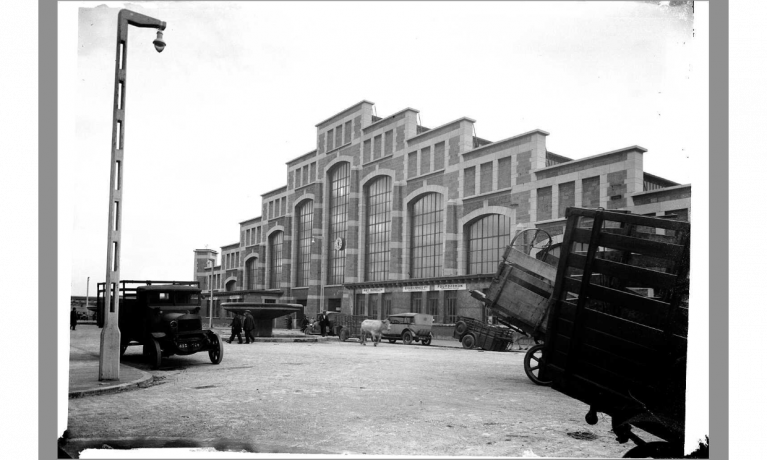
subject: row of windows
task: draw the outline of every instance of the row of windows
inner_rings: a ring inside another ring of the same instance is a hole
[[[316,180],[316,162],[312,162],[312,163],[305,165],[294,170],[289,173],[293,176],[289,178],[289,184],[292,177],[293,188],[298,188],[309,184]]]
[[[213,289],[220,289],[221,287],[221,274],[217,274],[213,276]],[[210,289],[211,287],[211,277],[209,274],[206,280],[206,285],[202,288],[205,289]]]
[[[377,135],[363,142],[363,163],[367,163],[386,156],[392,155],[394,150],[394,130],[388,130],[382,135]]]
[[[575,181],[570,182],[562,183],[557,185],[558,197],[558,206],[556,210],[553,209],[552,190],[552,186],[537,188],[536,193],[537,220],[546,220],[554,218],[564,218],[567,207],[575,206]],[[588,208],[595,208],[600,206],[600,176],[594,176],[594,177],[582,179],[581,206]]]
[[[334,149],[351,142],[351,121],[347,121],[347,122],[334,128],[328,130],[325,137],[326,147],[326,152]]]
[[[426,293],[420,292],[412,292],[410,296],[410,312],[426,314],[434,316],[436,322],[453,323],[457,321],[457,291],[427,291]],[[353,308],[353,315],[365,315],[370,317],[383,319],[391,314],[392,292],[382,294],[357,294]],[[440,295],[443,299],[442,308],[440,312]],[[379,303],[380,305],[380,316],[379,313]],[[426,298],[424,303],[424,293]]]
[[[225,270],[237,268],[239,265],[239,252],[235,252],[231,253],[224,254],[224,268]]]
[[[264,209],[263,214],[267,216],[267,219],[271,219],[285,215],[287,211],[286,206],[286,197],[282,197],[268,202],[268,204],[264,204]]]
[[[261,239],[261,226],[256,228],[246,229],[243,233],[243,241],[240,243],[246,246],[254,245],[260,243]]]
[[[493,180],[496,167],[495,161],[491,161],[480,164],[477,171],[477,166],[472,166],[464,169],[464,196],[468,197],[511,187],[511,156],[498,159],[497,164],[497,181],[495,185]],[[477,176],[479,179],[479,185],[477,188]]]
[[[445,142],[443,141],[432,146],[428,146],[416,151],[408,153],[408,178],[414,177],[443,169],[445,166]]]

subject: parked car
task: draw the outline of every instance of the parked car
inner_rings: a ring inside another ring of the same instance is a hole
[[[382,334],[382,339],[387,339],[390,343],[394,343],[398,340],[402,340],[403,344],[410,345],[413,341],[420,342],[424,345],[429,345],[432,340],[432,336],[431,331],[434,319],[432,315],[417,313],[400,313],[387,316],[390,323],[390,329]]]

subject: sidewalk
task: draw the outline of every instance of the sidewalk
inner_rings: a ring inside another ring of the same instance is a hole
[[[130,389],[151,381],[153,377],[148,373],[128,365],[120,364],[119,381],[99,381],[99,355],[95,353],[72,346],[70,346],[69,369],[69,398],[76,398]]]

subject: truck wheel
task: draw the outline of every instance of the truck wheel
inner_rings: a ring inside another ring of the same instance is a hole
[[[405,345],[409,345],[412,343],[413,339],[412,333],[408,330],[407,330],[403,332],[402,336],[402,340]]]
[[[474,347],[476,341],[474,336],[470,333],[469,333],[465,335],[461,341],[463,347],[467,349],[470,349]]]
[[[212,363],[217,365],[222,361],[224,353],[224,347],[222,342],[220,338],[216,333],[211,331],[211,340],[213,349],[209,350],[209,357]]]
[[[423,339],[422,340],[422,345],[429,346],[432,340],[432,338],[430,334],[429,336]]]
[[[544,344],[539,344],[530,348],[527,352],[524,358],[524,369],[526,374],[535,384],[545,386],[551,385],[551,380],[544,380],[539,377],[542,369],[540,368],[542,359],[546,350]]]
[[[466,332],[468,328],[468,324],[466,322],[462,321],[458,321],[455,326],[455,330],[458,335],[462,335]]]
[[[145,343],[144,348],[144,354],[147,358],[151,369],[158,369],[161,364],[162,355],[161,348],[159,343],[155,338],[151,338],[149,342]]]
[[[339,341],[343,342],[347,340],[349,337],[349,333],[347,329],[343,328],[339,331],[338,335]]]

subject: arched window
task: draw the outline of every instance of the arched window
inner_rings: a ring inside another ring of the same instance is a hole
[[[328,242],[329,256],[328,284],[342,284],[344,280],[347,211],[350,176],[350,163],[342,163],[330,173],[329,188],[330,190],[329,234]],[[340,245],[335,244],[339,241]]]
[[[312,232],[313,222],[313,200],[303,202],[297,211],[297,230],[298,246],[297,257],[296,286],[308,286],[310,277]]]
[[[389,243],[391,236],[391,199],[392,193],[391,178],[386,175],[375,180],[367,187],[366,208],[367,212],[366,239],[366,252],[365,275],[366,280],[371,281],[384,280],[388,279],[390,254]]]
[[[269,289],[279,288],[282,278],[282,262],[283,258],[282,254],[283,242],[283,231],[278,231],[271,235],[269,239],[269,249],[270,253],[269,262]]]
[[[428,193],[416,201],[411,208],[411,277],[420,278],[442,276],[442,248],[443,214],[442,195],[437,193]]]
[[[230,280],[232,281],[227,282],[225,288],[226,291],[234,291],[235,289],[235,284],[236,284],[235,280]]]
[[[490,214],[476,220],[470,225],[468,233],[468,274],[476,274],[495,273],[502,256],[504,250],[511,240],[511,232],[512,222],[510,217],[497,214]]]
[[[252,290],[256,290],[256,268],[257,258],[250,258],[246,263],[247,288],[247,289]]]

